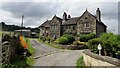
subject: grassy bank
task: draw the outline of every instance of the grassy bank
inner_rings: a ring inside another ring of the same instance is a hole
[[[37,39],[38,41],[43,43],[47,45],[58,49],[62,49],[62,47],[61,47],[57,44],[50,43],[46,42],[44,42],[40,39]]]
[[[28,65],[32,65],[34,62],[34,60],[32,56],[35,52],[35,50],[32,46],[30,42],[30,39],[29,38],[25,38],[24,36],[24,39],[28,45],[28,51],[31,55],[31,56],[26,58],[26,62]]]
[[[78,59],[76,64],[76,68],[86,68],[83,60],[83,56]]]
[[[31,52],[29,53],[33,55],[35,51],[35,50],[32,46],[30,42],[30,38],[25,38],[24,36],[24,39],[28,45],[28,51]]]

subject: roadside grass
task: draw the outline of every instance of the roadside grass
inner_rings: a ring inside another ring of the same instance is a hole
[[[26,62],[28,65],[32,65],[34,62],[34,60],[32,56],[35,52],[35,50],[32,46],[30,42],[30,39],[29,38],[25,38],[24,36],[24,39],[26,42],[28,46],[28,50],[31,55],[31,56],[26,58]]]
[[[49,46],[59,49],[63,49],[63,48],[56,44],[52,43],[44,42],[40,39],[39,38],[37,39],[40,43],[41,42]]]
[[[83,60],[83,56],[79,58],[76,63],[76,68],[86,68]]]
[[[24,39],[28,45],[28,51],[31,52],[29,53],[33,55],[35,52],[35,50],[32,46],[30,40],[30,38],[25,38],[24,36]]]

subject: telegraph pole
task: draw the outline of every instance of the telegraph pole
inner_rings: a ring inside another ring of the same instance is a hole
[[[22,15],[22,19],[21,26],[21,34],[22,36],[22,32],[23,22],[24,15]]]

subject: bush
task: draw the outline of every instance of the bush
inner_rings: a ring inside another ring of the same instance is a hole
[[[97,46],[98,46],[100,42],[101,44],[101,40],[98,38],[90,40],[87,42],[88,49],[89,48],[92,52],[97,53],[98,51]]]
[[[88,42],[88,40],[95,38],[95,34],[93,33],[89,33],[91,34],[81,34],[80,37],[80,41],[83,42]]]
[[[76,37],[80,37],[80,34],[77,34]]]
[[[74,40],[75,42],[75,38],[73,36],[65,34],[66,35],[61,36],[64,37],[66,37],[68,39],[68,43],[73,43]]]
[[[46,41],[51,42],[53,42],[54,39],[52,37],[48,36],[44,39],[46,39]]]
[[[65,37],[61,37],[56,40],[58,40],[58,44],[67,44],[68,43],[68,39]]]

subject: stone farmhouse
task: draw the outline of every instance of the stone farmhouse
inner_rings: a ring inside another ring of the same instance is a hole
[[[79,17],[71,17],[71,16],[66,14],[66,12],[64,12],[63,17],[64,18],[60,18],[55,15],[53,16],[52,20],[46,20],[43,24],[39,26],[41,35],[44,36],[57,37],[55,38],[59,37],[64,34],[70,34],[74,35],[79,34],[85,34],[94,33],[98,36],[102,35],[101,34],[106,32],[106,30],[107,26],[101,21],[101,10],[100,12],[99,8],[97,8],[96,13],[96,15],[92,15],[86,8],[86,11]]]

